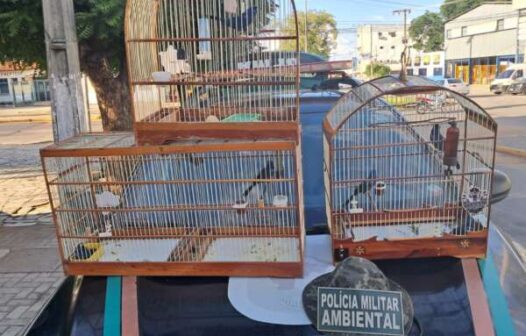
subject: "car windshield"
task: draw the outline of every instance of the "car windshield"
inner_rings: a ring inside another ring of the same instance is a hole
[[[505,71],[500,74],[499,74],[497,78],[500,79],[506,79],[511,77],[514,72],[514,70],[507,70]]]

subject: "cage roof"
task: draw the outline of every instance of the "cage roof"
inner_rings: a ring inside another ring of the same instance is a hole
[[[438,92],[443,92],[453,99],[464,108],[465,113],[471,115],[470,119],[477,119],[478,123],[489,129],[496,131],[497,126],[496,123],[490,115],[474,101],[463,95],[442,86],[432,80],[426,78],[414,76],[408,76],[405,82],[394,76],[385,76],[366,82],[350,91],[342,97],[326,116],[325,124],[328,124],[333,131],[337,131],[350,117],[375,100],[381,100],[383,96],[405,96],[423,94],[435,94]]]

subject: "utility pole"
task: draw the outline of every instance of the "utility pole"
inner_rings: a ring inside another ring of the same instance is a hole
[[[401,63],[400,80],[405,81],[407,80],[407,46],[408,42],[407,29],[407,15],[411,13],[411,9],[402,9],[393,11],[393,15],[403,15],[404,25],[404,34],[403,39],[402,41],[404,45],[404,49],[401,55]]]
[[[305,28],[304,26],[305,32],[305,53],[309,52],[308,51],[308,0],[305,0]]]
[[[73,4],[73,0],[42,0],[47,58],[49,86],[51,94],[52,106],[53,135],[55,142],[61,141],[86,131],[86,115],[84,107],[77,39]]]

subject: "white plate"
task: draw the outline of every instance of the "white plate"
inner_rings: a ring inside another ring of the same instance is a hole
[[[261,322],[284,325],[311,325],[310,321],[303,310],[302,299],[302,293],[307,284],[320,275],[333,271],[330,236],[326,235],[308,236],[306,242],[304,277],[297,279],[262,278],[229,278],[228,296],[231,303],[236,310],[248,318]]]

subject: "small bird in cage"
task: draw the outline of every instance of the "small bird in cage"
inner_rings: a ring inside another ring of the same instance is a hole
[[[350,198],[346,201],[342,207],[344,209],[348,209],[350,203],[351,205],[353,201],[357,201],[354,199],[360,194],[368,195],[367,196],[371,202],[372,203],[372,199],[370,193],[371,190],[375,184],[374,182],[377,178],[377,174],[375,169],[372,169],[369,173],[367,180],[365,180],[359,185],[354,189],[353,193]]]
[[[443,158],[443,163],[447,168],[445,172],[448,176],[452,174],[452,170],[451,167],[456,167],[459,171],[461,167],[457,157],[458,153],[459,135],[459,130],[457,126],[455,121],[452,121],[446,133],[446,137],[442,136],[440,124],[434,124],[431,130],[430,137],[431,142],[435,149],[440,152]]]
[[[274,160],[269,160],[264,168],[260,171],[256,177],[254,182],[243,192],[243,199],[246,199],[250,193],[254,188],[260,184],[266,182],[263,180],[274,179],[272,178],[278,179],[284,176],[284,168],[282,160],[279,156]]]

